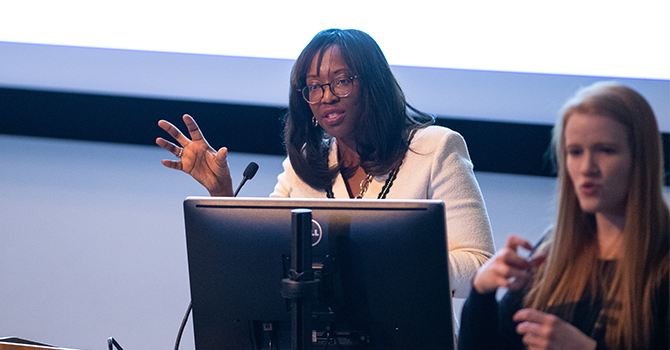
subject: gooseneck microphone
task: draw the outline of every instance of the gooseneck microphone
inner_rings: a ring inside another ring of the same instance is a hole
[[[250,162],[246,168],[243,173],[243,178],[238,187],[234,193],[233,197],[236,197],[242,187],[246,182],[254,177],[259,167],[257,163],[253,162]]]
[[[118,349],[119,350],[123,350],[123,349],[113,337],[109,337],[108,340],[108,350],[114,350],[114,348]]]
[[[258,164],[254,162],[250,162],[247,166],[243,173],[243,178],[239,185],[234,193],[233,197],[236,197],[242,187],[246,182],[254,177],[259,168]],[[192,300],[188,306],[186,313],[182,321],[177,337],[175,344],[174,350],[178,350],[180,343],[181,338],[186,324],[190,314],[192,310]]]

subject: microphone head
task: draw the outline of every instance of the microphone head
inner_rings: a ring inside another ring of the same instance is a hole
[[[252,179],[255,175],[259,167],[257,163],[253,162],[250,162],[244,171],[243,176],[247,179]]]

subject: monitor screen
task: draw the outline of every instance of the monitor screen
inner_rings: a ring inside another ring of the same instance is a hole
[[[184,203],[185,224],[196,349],[291,349],[291,324],[290,301],[281,296],[282,280],[287,277],[291,256],[292,210],[302,208],[312,210],[312,265],[319,280],[318,297],[312,305],[311,338],[315,349],[323,348],[328,344],[339,349],[453,349],[454,340],[448,266],[448,253],[443,202],[434,200],[397,201],[393,200],[275,199],[188,197]]]

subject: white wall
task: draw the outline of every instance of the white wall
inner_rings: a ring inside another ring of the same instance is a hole
[[[189,287],[183,222],[182,201],[188,195],[208,195],[202,187],[185,174],[162,167],[160,160],[171,155],[157,147],[99,143],[0,135],[0,308],[0,336],[17,336],[66,347],[86,349],[105,349],[107,337],[114,336],[125,350],[173,348],[178,329],[189,301]],[[497,246],[504,244],[508,234],[516,234],[534,241],[552,219],[554,179],[477,172],[477,176],[487,204]],[[259,173],[240,191],[240,196],[265,197],[271,192],[281,168],[282,157],[231,153],[229,158],[235,185],[240,182],[243,170],[250,160],[260,164]],[[190,320],[181,344],[182,349],[194,349]]]

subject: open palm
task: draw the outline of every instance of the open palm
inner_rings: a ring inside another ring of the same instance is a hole
[[[232,183],[227,162],[227,149],[223,147],[217,151],[212,148],[204,138],[198,126],[193,118],[187,114],[182,117],[189,131],[190,139],[183,134],[179,129],[169,122],[164,120],[159,121],[158,125],[172,136],[179,145],[160,137],[156,139],[157,145],[177,156],[181,160],[163,160],[162,164],[167,167],[182,171],[190,175],[207,189],[212,196],[233,196]]]

